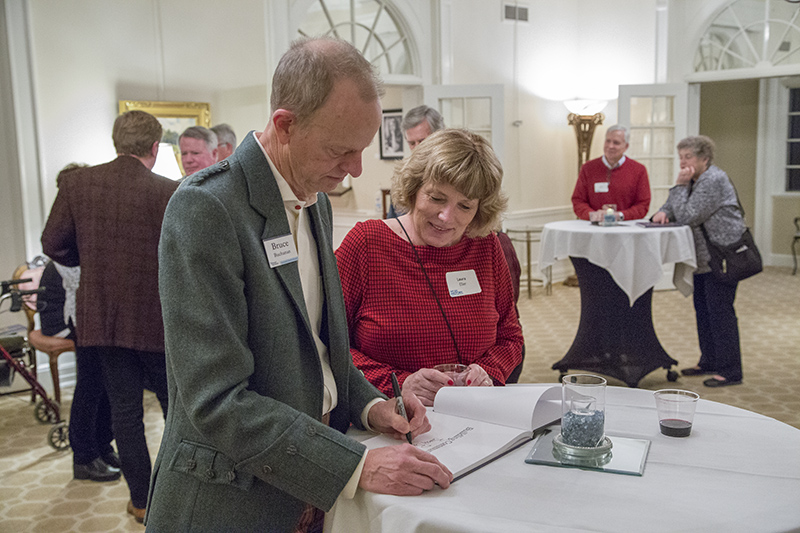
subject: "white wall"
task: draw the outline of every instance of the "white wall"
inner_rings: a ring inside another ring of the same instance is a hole
[[[213,0],[34,0],[0,0],[5,9],[10,5],[27,7],[29,17],[7,21],[28,28],[35,114],[22,118],[36,126],[36,142],[22,148],[37,155],[42,183],[42,199],[25,208],[38,214],[25,228],[27,242],[36,242],[55,193],[55,175],[68,162],[102,163],[115,157],[110,135],[118,100],[165,100],[210,102],[213,123],[230,122],[241,139],[249,130],[262,130],[268,119],[269,83],[274,66],[292,36],[298,15],[312,0],[241,0],[226,4]],[[455,84],[503,84],[505,88],[505,187],[511,198],[509,218],[521,224],[571,216],[570,197],[577,173],[577,146],[562,100],[578,97],[609,98],[605,123],[596,132],[591,156],[600,156],[605,129],[616,122],[616,88],[620,85],[655,82],[656,6],[664,0],[527,0],[531,22],[515,25],[501,20],[502,0],[394,0],[412,37],[420,75],[413,80],[392,80],[383,108],[406,107],[422,94],[416,87],[439,82]],[[726,0],[668,0],[668,81],[680,81],[690,71],[698,38],[710,18]],[[354,191],[334,200],[339,234],[358,217],[377,216],[374,205],[379,188],[388,186],[394,163],[380,160],[376,142],[364,154],[364,175],[353,182]],[[18,242],[18,228],[2,227],[0,234],[4,246]],[[10,181],[17,176],[0,176],[4,194]],[[9,109],[10,95],[3,90],[4,109]],[[37,177],[35,165],[20,170]]]
[[[40,135],[40,160],[45,183],[45,202],[48,207],[55,196],[55,176],[64,165],[73,161],[95,164],[111,160],[115,155],[110,134],[120,100],[202,101],[212,103],[212,123],[230,122],[240,137],[249,129],[263,129],[268,116],[266,102],[268,80],[262,0],[237,1],[235,9],[223,9],[218,2],[199,0],[174,2],[141,0],[110,2],[102,0],[45,1],[29,2],[37,116]]]
[[[506,136],[505,187],[511,197],[510,209],[514,212],[560,208],[570,210],[570,198],[577,175],[577,145],[573,129],[567,123],[567,111],[562,101],[578,97],[610,100],[604,125],[597,129],[591,152],[593,158],[601,155],[605,128],[615,123],[618,84],[654,83],[655,61],[655,0],[611,0],[600,2],[592,0],[530,1],[530,23],[513,24],[501,20],[502,1],[460,0],[451,3],[449,27],[451,32],[452,70],[444,77],[454,84],[503,83],[506,87]],[[511,125],[516,120],[522,121],[519,127]]]
[[[42,0],[29,3],[33,67],[45,209],[53,202],[56,173],[69,162],[101,163],[114,157],[109,131],[120,99],[205,101],[212,103],[212,122],[230,122],[241,139],[250,129],[262,130],[268,117],[268,87],[274,60],[282,52],[273,35],[273,28],[287,25],[268,17],[290,16],[288,6],[302,3],[247,0],[235,3],[237,9],[223,8],[213,0],[132,0],[122,3],[99,0]],[[506,88],[506,188],[512,199],[512,212],[568,206],[577,170],[576,142],[561,100],[576,97],[604,97],[614,100],[618,83],[652,83],[654,72],[655,0],[608,0],[601,4],[592,0],[530,1],[530,23],[515,25],[501,20],[502,0],[469,0],[447,1],[404,0],[396,2],[413,32],[423,67],[421,84],[435,79],[430,52],[438,48],[439,29],[428,27],[437,20],[430,12],[438,5],[448,5],[441,13],[448,17],[450,55],[445,78],[454,84],[502,83]],[[388,186],[393,164],[379,160],[377,145],[365,153],[365,175],[354,183],[355,193],[336,202],[339,208],[372,214],[378,189]],[[605,126],[598,129],[591,155],[600,155],[604,128],[617,120],[613,100],[607,109]],[[384,107],[403,105],[402,95],[390,89]],[[520,127],[510,125],[520,119]]]

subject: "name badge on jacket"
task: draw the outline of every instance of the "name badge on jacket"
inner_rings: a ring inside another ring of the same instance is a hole
[[[273,268],[289,263],[298,261],[298,253],[291,233],[286,235],[264,240],[262,241],[265,249],[270,267]]]
[[[463,271],[451,272],[446,273],[446,280],[450,297],[456,297],[480,293],[481,289],[475,271],[471,269]]]
[[[594,185],[594,192],[597,193],[608,193],[609,191],[609,182],[605,181],[601,181],[603,182],[596,182]]]

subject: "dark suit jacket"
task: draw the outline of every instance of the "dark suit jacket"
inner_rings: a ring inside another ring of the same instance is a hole
[[[157,285],[158,259],[157,252],[163,215],[168,201],[179,184],[153,173],[134,157],[123,155],[108,163],[73,171],[63,177],[42,236],[43,252],[53,260],[67,266],[81,266],[81,281],[76,297],[76,316],[80,329],[79,346],[111,346],[151,352],[164,352],[162,317]]]
[[[341,434],[351,422],[361,427],[360,414],[368,402],[380,394],[351,363],[342,291],[332,247],[332,212],[327,196],[319,193],[317,203],[308,209],[316,242],[325,299],[321,337],[327,345],[338,394],[338,405],[331,415],[331,427],[322,424],[323,376],[303,297],[297,262],[270,268],[262,241],[291,233],[278,187],[255,137],[250,133],[231,157],[188,178],[173,197],[166,212],[160,248],[160,288],[164,312],[170,408],[160,450],[153,470],[147,521],[148,531],[288,531],[296,522],[305,501],[328,511],[363,456],[364,446]]]

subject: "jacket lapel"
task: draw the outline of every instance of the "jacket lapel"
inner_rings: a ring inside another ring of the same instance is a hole
[[[251,207],[263,217],[265,222],[261,238],[262,242],[291,234],[282,198],[274,176],[253,132],[249,132],[236,152],[242,151],[242,157],[237,158],[242,167],[249,193],[249,200]],[[309,335],[311,335],[311,329],[302,289],[297,261],[273,268],[303,321]],[[264,250],[264,269],[270,267]]]
[[[347,375],[346,368],[340,365],[350,362],[349,353],[349,340],[346,335],[347,327],[345,321],[344,305],[341,289],[341,283],[332,245],[332,232],[330,206],[326,195],[318,193],[318,201],[309,209],[312,231],[316,239],[324,297],[322,322],[320,336],[328,348],[330,364],[336,378],[341,402],[343,391],[342,387],[338,387]],[[344,353],[348,357],[339,357]]]

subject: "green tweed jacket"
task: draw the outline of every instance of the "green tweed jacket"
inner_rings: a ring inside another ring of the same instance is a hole
[[[364,446],[343,435],[351,422],[361,428],[360,414],[368,402],[381,395],[353,365],[350,357],[344,301],[332,246],[332,213],[327,195],[319,194],[317,203],[308,208],[317,245],[325,300],[321,338],[327,345],[338,394],[338,406],[331,414],[331,428],[322,423],[323,377],[306,310],[296,261],[270,269],[262,241],[291,233],[278,187],[255,137],[251,132],[231,157],[186,179],[170,201],[165,214],[159,250],[159,286],[164,318],[169,398],[169,407],[161,447],[153,469],[146,522],[148,531],[289,531],[297,521],[305,501],[328,511],[363,456]]]

